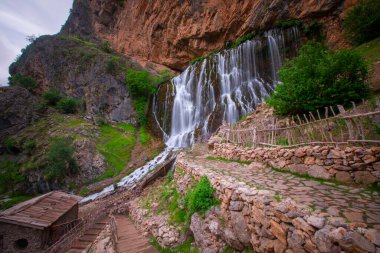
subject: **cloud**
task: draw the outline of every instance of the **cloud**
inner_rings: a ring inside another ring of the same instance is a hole
[[[54,34],[60,31],[61,27],[65,22],[69,14],[69,11],[72,5],[72,0],[26,0],[0,0],[0,81],[0,85],[3,85],[7,83],[8,73],[8,67],[21,52],[21,49],[25,47],[29,42],[26,40],[26,36],[31,35],[37,35]]]

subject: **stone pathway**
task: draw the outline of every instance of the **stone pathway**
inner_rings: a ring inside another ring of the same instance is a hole
[[[212,160],[208,160],[206,155],[198,155],[195,154],[186,156],[187,161],[195,166],[204,168],[215,173],[229,177],[238,182],[243,182],[248,185],[257,189],[266,189],[275,191],[278,199],[290,198],[299,203],[306,205],[313,210],[319,210],[326,213],[330,216],[339,216],[352,223],[366,223],[368,227],[380,229],[380,195],[376,192],[371,193],[361,188],[356,188],[343,185],[338,185],[328,182],[324,182],[314,181],[297,177],[290,174],[274,171],[259,164],[244,165],[234,162],[228,162]]]

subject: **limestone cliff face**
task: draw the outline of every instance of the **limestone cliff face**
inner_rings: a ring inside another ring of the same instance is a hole
[[[171,0],[152,1],[144,0],[76,0],[70,18],[62,30],[63,33],[72,33],[93,34],[109,41],[120,52],[133,57],[143,62],[152,62],[165,65],[175,69],[181,70],[185,68],[190,60],[224,46],[226,42],[234,40],[248,32],[271,28],[274,23],[291,19],[300,19],[307,23],[313,20],[320,22],[328,44],[333,48],[346,46],[342,36],[341,22],[345,11],[357,2],[357,0],[322,0],[318,1],[308,0],[197,0],[188,1],[180,0],[175,1]]]

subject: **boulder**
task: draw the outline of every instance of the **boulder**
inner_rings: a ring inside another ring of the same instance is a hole
[[[372,175],[369,171],[357,171],[355,172],[354,173],[354,179],[356,183],[365,185],[369,185],[377,181],[378,181],[378,179]]]
[[[348,183],[352,183],[353,181],[352,177],[351,177],[350,173],[343,171],[338,171],[335,175],[335,179],[340,182]]]
[[[325,179],[329,179],[331,178],[331,174],[327,172],[327,170],[323,167],[318,165],[314,165],[309,168],[308,174],[313,177]]]

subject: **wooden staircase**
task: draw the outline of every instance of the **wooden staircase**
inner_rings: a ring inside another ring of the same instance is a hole
[[[145,237],[136,229],[134,225],[129,219],[126,215],[115,215],[115,221],[117,233],[116,253],[159,253],[155,248],[151,246],[147,238]]]
[[[99,234],[109,222],[109,216],[102,218],[99,220],[92,226],[79,238],[75,240],[70,249],[67,253],[80,253],[84,250],[85,250],[87,246],[95,240]]]

